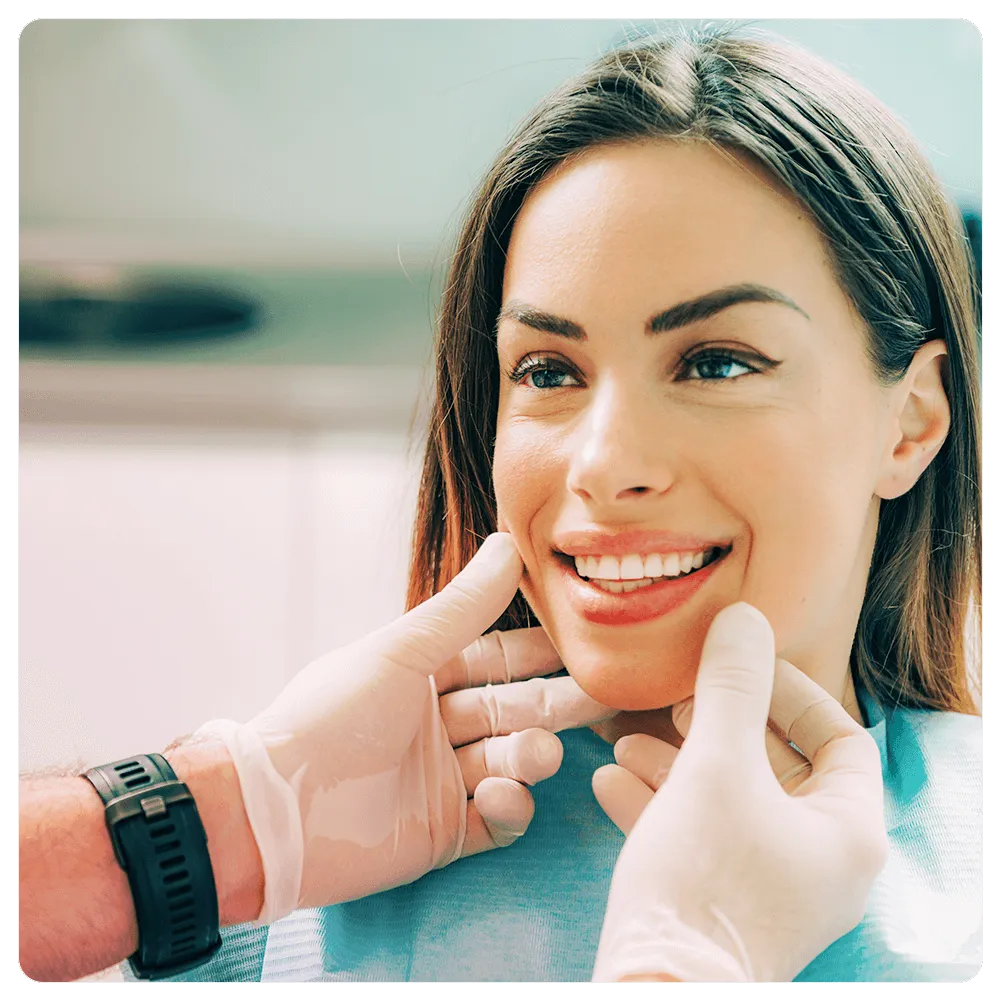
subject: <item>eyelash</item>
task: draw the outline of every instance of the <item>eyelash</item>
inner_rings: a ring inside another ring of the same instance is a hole
[[[681,358],[681,365],[690,370],[698,364],[709,360],[735,363],[750,370],[730,378],[709,378],[702,376],[694,379],[688,378],[681,381],[724,382],[732,382],[743,378],[747,375],[760,373],[775,367],[778,363],[757,355],[752,362],[744,355],[720,348],[710,348],[686,355]],[[543,371],[553,371],[567,375],[574,375],[572,366],[560,359],[545,355],[529,355],[518,364],[506,372],[507,377],[513,384],[519,384],[530,375]],[[542,392],[565,387],[559,385],[547,388],[529,386],[535,391]]]

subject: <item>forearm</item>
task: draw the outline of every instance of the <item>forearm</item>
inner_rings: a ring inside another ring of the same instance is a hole
[[[72,980],[115,964],[134,952],[138,945],[136,917],[126,873],[117,864],[105,822],[103,804],[93,787],[83,777],[25,778],[20,784],[20,963],[24,972],[37,981]],[[188,744],[164,753],[180,780],[189,786],[205,828],[219,902],[220,924],[226,925],[255,920],[263,906],[263,877],[259,855],[245,814],[236,773],[228,754],[218,743]]]

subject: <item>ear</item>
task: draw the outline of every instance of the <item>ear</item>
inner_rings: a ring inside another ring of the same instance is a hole
[[[876,495],[884,499],[893,499],[906,493],[917,481],[941,448],[950,427],[950,409],[945,385],[947,366],[946,346],[943,340],[935,340],[921,346],[915,354],[905,376],[891,391],[893,395],[891,429],[876,486]]]

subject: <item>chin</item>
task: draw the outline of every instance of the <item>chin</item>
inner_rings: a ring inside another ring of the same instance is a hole
[[[591,625],[570,614],[549,614],[522,587],[522,592],[556,649],[565,668],[585,693],[604,705],[624,711],[654,710],[673,705],[693,695],[704,639],[715,612],[711,609],[679,629],[676,624],[665,628],[663,620],[626,628]]]
[[[582,643],[578,641],[560,642],[554,638],[554,644],[569,674],[590,697],[612,708],[630,711],[660,709],[684,700],[693,694],[699,659],[696,651],[679,649],[674,655],[666,654],[660,649],[633,648],[611,651],[593,643]]]

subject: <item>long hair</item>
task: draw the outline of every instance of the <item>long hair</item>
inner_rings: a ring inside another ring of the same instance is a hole
[[[854,679],[882,704],[975,713],[979,668],[968,648],[979,634],[981,582],[980,423],[977,327],[971,256],[960,216],[910,135],[874,97],[833,66],[786,43],[728,28],[702,28],[668,37],[646,37],[616,48],[545,98],[518,127],[489,170],[468,211],[450,266],[441,303],[435,349],[436,382],[414,532],[407,603],[412,608],[445,585],[471,558],[483,538],[497,528],[492,466],[499,388],[496,336],[507,245],[514,220],[528,192],[560,162],[597,144],[655,140],[702,142],[754,156],[808,208],[827,243],[839,282],[868,327],[867,352],[874,377],[887,386],[903,377],[917,349],[928,340],[943,339],[947,348],[946,386],[951,414],[950,432],[937,456],[909,492],[881,504],[874,552],[851,656]],[[495,626],[507,629],[536,623],[520,594]]]

